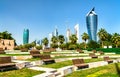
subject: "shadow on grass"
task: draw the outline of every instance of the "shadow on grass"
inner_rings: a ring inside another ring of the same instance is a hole
[[[115,63],[115,67],[118,75],[120,77],[120,70],[117,63]]]

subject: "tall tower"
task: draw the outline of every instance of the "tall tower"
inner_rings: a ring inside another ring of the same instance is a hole
[[[68,27],[66,34],[66,42],[69,42],[71,40],[69,38],[71,34],[70,29]]]
[[[58,29],[56,27],[54,34],[54,36],[58,37]]]
[[[79,43],[79,24],[76,24],[74,28],[75,30],[75,34],[78,40],[77,39],[77,43]]]
[[[98,41],[97,40],[97,34],[96,36],[97,32],[97,28],[98,22],[98,17],[94,10],[94,8],[87,14],[86,18],[86,22],[88,34],[90,38],[90,40]]]
[[[53,34],[51,32],[49,35],[49,42],[48,47],[50,47],[51,42],[52,44],[51,40],[53,36]]]
[[[29,43],[29,29],[24,29],[23,34],[23,44],[25,44]]]

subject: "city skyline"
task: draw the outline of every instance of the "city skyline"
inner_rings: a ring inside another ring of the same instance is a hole
[[[56,24],[58,29],[59,35],[62,34],[65,36],[66,36],[66,30],[68,27],[71,31],[71,33],[74,33],[74,27],[78,22],[80,29],[80,42],[82,42],[81,37],[82,33],[85,32],[87,33],[86,22],[86,17],[85,19],[86,14],[91,8],[95,7],[96,9],[96,11],[99,17],[98,26],[98,32],[100,28],[104,28],[110,33],[116,33],[114,32],[120,33],[119,27],[120,23],[119,21],[120,17],[119,15],[120,11],[118,10],[120,1],[118,0],[114,1],[114,0],[107,1],[101,0],[94,1],[96,0],[91,0],[87,1],[83,0],[33,0],[0,0],[0,11],[1,9],[0,16],[0,32],[8,30],[7,31],[11,33],[16,40],[17,44],[22,44],[23,34],[22,36],[24,28],[28,28],[30,31],[30,36],[29,34],[30,39],[29,42],[31,42],[37,39],[42,39],[49,36],[49,33],[53,32],[55,29]]]

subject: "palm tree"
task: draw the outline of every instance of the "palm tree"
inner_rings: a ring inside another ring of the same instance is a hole
[[[114,33],[111,39],[112,39],[112,41],[116,46],[117,49],[118,47],[118,46],[120,43],[120,34],[116,33]]]
[[[99,38],[102,43],[102,49],[104,45],[103,44],[103,43],[106,39],[108,36],[108,34],[106,30],[102,28],[101,28],[98,33],[97,33]]]
[[[64,36],[63,35],[59,35],[58,38],[58,42],[59,40],[60,44],[63,44],[65,40]]]
[[[85,42],[85,47],[84,47],[86,50],[86,42],[89,38],[89,35],[88,34],[84,32],[82,35],[82,40],[86,41]]]
[[[51,39],[52,42],[51,47],[53,48],[57,48],[58,46],[58,38],[55,36],[54,35]]]
[[[70,40],[72,44],[76,44],[78,37],[77,39],[76,34],[75,36],[74,34],[70,36]]]
[[[52,43],[56,44],[58,41],[57,37],[55,36],[53,36],[51,40],[52,42]]]
[[[49,42],[46,36],[42,41],[42,42],[45,46],[46,47],[47,46]]]

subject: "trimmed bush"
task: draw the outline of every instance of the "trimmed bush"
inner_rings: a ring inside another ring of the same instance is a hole
[[[120,54],[120,48],[98,48],[95,50],[99,51],[108,52],[113,52],[117,54]]]

